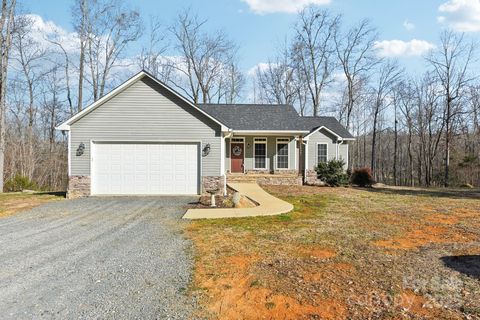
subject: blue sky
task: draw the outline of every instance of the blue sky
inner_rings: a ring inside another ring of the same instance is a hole
[[[247,71],[259,63],[266,62],[283,40],[290,34],[296,17],[294,10],[302,4],[315,3],[343,15],[346,26],[364,18],[369,18],[374,26],[378,28],[386,55],[395,57],[411,71],[416,71],[423,66],[422,48],[434,45],[442,28],[447,27],[454,28],[460,32],[467,31],[469,36],[476,38],[480,30],[480,0],[276,0],[207,0],[203,1],[187,0],[166,1],[162,0],[149,0],[135,1],[131,0],[129,5],[140,10],[146,23],[151,15],[156,15],[166,24],[170,23],[179,10],[190,7],[203,18],[208,19],[208,27],[214,29],[223,28],[240,46],[241,67]],[[23,0],[22,4],[24,12],[40,15],[44,20],[50,21],[70,32],[72,28],[70,16],[72,0]],[[135,54],[135,50],[140,48],[141,44],[131,49],[131,54]],[[416,44],[409,42],[414,39],[419,40]]]

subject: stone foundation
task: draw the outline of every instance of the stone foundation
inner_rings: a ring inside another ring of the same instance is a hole
[[[90,176],[70,176],[68,185],[67,196],[68,199],[72,199],[90,196],[90,192],[91,182]]]
[[[219,189],[218,194],[223,194],[224,190],[224,177],[222,176],[203,176],[202,179],[202,194],[206,194],[208,190],[210,190]]]
[[[246,169],[245,174],[270,174],[273,173],[269,170],[247,170]]]
[[[274,170],[273,174],[278,175],[298,175],[299,173],[299,171],[297,170]]]
[[[293,185],[302,185],[302,178],[303,177],[294,175],[290,176],[279,176],[274,175],[270,176],[266,176],[258,177],[256,178],[256,182],[260,185],[286,185],[284,186]]]
[[[318,178],[317,172],[314,170],[306,170],[305,180],[305,184],[307,185],[316,186],[324,186],[326,185],[325,182],[324,182],[319,179]]]
[[[255,175],[251,174],[231,175],[227,175],[227,182],[236,183],[234,182],[241,183],[257,183],[261,185],[302,185],[302,177],[295,173],[296,174],[259,174]]]
[[[91,182],[90,176],[70,176],[69,181],[67,195],[67,199],[72,199],[86,197],[90,196],[91,190],[90,192]],[[202,193],[207,193],[208,190],[219,189],[219,194],[223,194],[224,188],[224,178],[221,176],[203,176],[202,179]]]

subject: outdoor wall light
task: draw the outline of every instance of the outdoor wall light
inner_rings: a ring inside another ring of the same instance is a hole
[[[78,147],[76,151],[76,156],[80,156],[83,155],[85,148],[85,144],[82,142],[81,142]]]
[[[207,143],[203,148],[202,152],[202,156],[205,157],[210,153],[211,148],[209,143]]]

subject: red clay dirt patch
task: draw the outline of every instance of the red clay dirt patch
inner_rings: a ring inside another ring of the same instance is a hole
[[[256,283],[254,275],[250,273],[250,269],[260,258],[256,256],[232,256],[224,259],[217,265],[221,270],[218,276],[205,279],[206,271],[197,273],[197,279],[208,292],[208,311],[216,319],[307,319],[315,318],[326,319],[344,319],[346,312],[346,306],[333,299],[316,299],[314,304],[303,303],[294,298],[261,286]]]
[[[400,308],[410,314],[414,315],[423,319],[438,319],[446,317],[442,314],[442,310],[437,307],[434,302],[421,295],[417,294],[411,290],[404,290],[400,295],[395,298],[396,302]],[[448,319],[460,319],[456,315],[450,314]]]
[[[464,314],[480,315],[474,308],[464,311],[458,307],[456,298],[446,294],[451,282],[422,287],[431,277],[440,276],[469,282],[461,296],[466,306],[477,306],[478,283],[460,278],[459,273],[432,259],[445,255],[445,250],[455,249],[451,254],[474,255],[480,235],[475,228],[480,219],[480,203],[470,199],[387,193],[358,189],[274,186],[265,189],[294,204],[296,209],[286,217],[194,222],[188,229],[198,251],[195,276],[201,318],[220,319],[461,319]],[[372,244],[372,239],[377,239],[380,233],[384,238]]]
[[[455,216],[451,215],[439,214],[432,214],[425,217],[425,220],[435,223],[440,224],[453,225],[458,223],[459,222],[459,218]]]
[[[446,243],[465,243],[473,241],[476,238],[472,235],[459,233],[456,233],[448,227],[440,226],[423,226],[408,232],[403,236],[402,236],[387,240],[380,240],[373,242],[377,246],[392,249],[408,250],[417,249],[431,244]]]
[[[293,320],[298,319],[309,319],[313,318],[328,319],[344,319],[346,311],[345,306],[332,299],[317,300],[316,305],[302,304],[295,299],[281,294],[274,294],[271,290],[264,288],[249,288],[239,294],[232,295],[227,293],[228,299],[224,296],[220,303],[220,309],[217,313],[219,319],[289,319]]]

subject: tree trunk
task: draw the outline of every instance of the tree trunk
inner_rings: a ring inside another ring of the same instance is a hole
[[[396,107],[395,105],[395,110],[394,129],[394,150],[393,169],[393,173],[394,185],[396,186],[398,185],[397,176],[397,163],[398,143],[398,127],[397,114]]]
[[[2,8],[0,25],[1,41],[0,46],[2,50],[0,60],[1,65],[0,68],[0,193],[2,193],[4,188],[4,175],[5,153],[5,143],[6,127],[5,129],[6,121],[6,86],[9,55],[9,51],[11,44],[12,31],[16,0],[12,0],[8,8],[8,0],[2,0]],[[3,31],[5,27],[6,22],[6,28],[5,32]]]
[[[376,142],[377,128],[377,124],[378,114],[380,107],[377,102],[377,105],[374,113],[373,126],[372,136],[371,157],[371,169],[375,180],[377,179],[376,164]]]
[[[450,124],[451,104],[451,100],[448,94],[447,95],[447,111],[445,127],[446,131],[445,132],[445,158],[444,187],[449,187],[449,178],[450,156]]]

